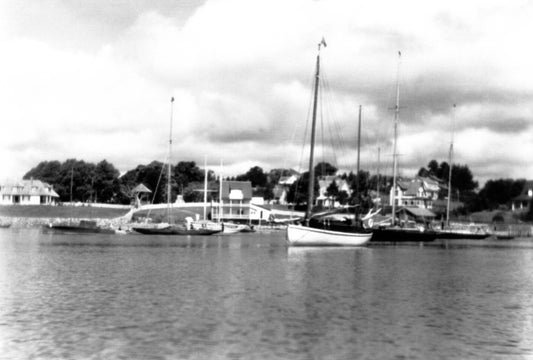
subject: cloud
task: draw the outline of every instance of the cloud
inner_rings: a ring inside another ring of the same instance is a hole
[[[267,169],[301,164],[303,135],[309,119],[312,82],[317,44],[324,35],[329,45],[321,52],[325,90],[320,114],[335,119],[332,129],[325,126],[323,152],[329,156],[331,145],[340,146],[342,153],[335,156],[341,168],[354,168],[357,108],[363,105],[362,164],[373,171],[377,166],[377,147],[381,148],[383,162],[390,160],[398,49],[402,51],[400,67],[400,129],[401,163],[404,172],[415,172],[433,158],[445,159],[453,121],[458,150],[463,140],[468,152],[459,153],[477,177],[500,176],[498,169],[530,179],[533,173],[525,155],[516,148],[517,139],[527,141],[531,130],[533,83],[524,80],[532,77],[533,52],[527,49],[533,6],[522,1],[501,6],[498,1],[444,2],[409,1],[400,3],[382,0],[355,4],[350,1],[257,1],[231,0],[150,2],[141,0],[113,3],[51,0],[20,3],[7,0],[2,6],[1,44],[7,55],[0,58],[0,97],[6,101],[0,110],[9,130],[0,135],[0,158],[7,170],[2,176],[19,177],[40,161],[71,158],[98,161],[105,158],[123,171],[155,159],[165,160],[170,126],[170,96],[174,96],[173,159],[202,161],[205,154],[211,159],[224,157],[226,171],[244,172],[256,164]],[[491,152],[489,143],[498,143],[499,153]]]

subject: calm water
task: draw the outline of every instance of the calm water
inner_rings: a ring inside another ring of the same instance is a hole
[[[283,232],[225,237],[219,236],[175,239],[143,236],[61,235],[41,234],[39,230],[0,229],[0,359],[36,358],[43,359],[307,359],[405,359],[524,358],[533,357],[533,239],[473,241],[451,241],[429,245],[375,246],[361,248],[287,249]]]

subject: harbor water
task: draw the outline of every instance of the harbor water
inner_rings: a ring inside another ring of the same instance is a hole
[[[382,245],[359,248],[287,248],[283,231],[226,236],[176,237],[132,235],[67,235],[42,233],[39,229],[0,229],[0,359],[396,359],[454,359],[533,358],[533,241],[529,238],[509,240],[451,240],[425,244]]]

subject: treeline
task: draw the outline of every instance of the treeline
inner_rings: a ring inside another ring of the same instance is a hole
[[[465,205],[457,211],[461,214],[470,213],[485,210],[509,210],[513,199],[520,195],[526,182],[526,179],[492,179],[487,181],[481,189],[478,189],[478,182],[474,180],[472,173],[467,165],[455,164],[452,167],[452,175],[451,184],[452,188],[451,197],[453,201],[460,201]],[[436,160],[431,160],[428,164],[426,168],[421,168],[418,173],[419,176],[431,176],[442,180],[446,187],[448,186],[449,174],[449,165],[446,161],[439,164]],[[440,198],[445,198],[448,194],[440,194]]]
[[[128,204],[134,199],[132,191],[140,182],[147,186],[152,192],[150,199],[155,203],[163,203],[167,201],[167,166],[161,162],[154,161],[146,165],[140,165],[121,176],[118,170],[110,163],[105,160],[95,163],[74,159],[69,159],[61,163],[57,161],[44,161],[26,173],[24,179],[38,179],[51,184],[60,196],[60,201],[92,202]],[[508,208],[513,198],[520,194],[525,184],[525,179],[500,179],[487,181],[481,190],[467,165],[454,164],[452,168],[452,201],[461,201],[464,205],[458,212],[463,213]],[[341,174],[340,177],[346,181],[351,191],[347,192],[337,188],[335,181],[328,186],[326,195],[343,204],[369,202],[371,193],[379,191],[382,195],[388,196],[392,183],[392,177],[371,175],[362,169],[357,176],[353,172]],[[193,161],[181,161],[171,167],[172,171],[170,188],[172,202],[180,193],[186,202],[203,201],[204,171]],[[260,167],[254,166],[245,173],[227,179],[251,182],[254,196],[261,196],[268,200],[274,199],[276,186],[281,178],[296,173],[289,169],[274,169],[266,172]],[[421,167],[417,175],[439,179],[444,186],[440,198],[446,198],[449,173],[449,163],[431,160],[426,167]],[[287,200],[297,205],[306,204],[309,179],[309,173],[302,173],[300,180],[289,188]],[[326,161],[315,165],[315,195],[318,195],[319,177],[337,174],[338,169]],[[208,201],[218,199],[219,182],[214,172],[210,170],[207,175],[208,185]]]
[[[132,191],[138,184],[142,183],[152,191],[151,198],[154,203],[166,202],[168,190],[167,184],[168,172],[167,167],[162,162],[154,161],[146,165],[140,165],[121,176],[118,170],[110,163],[105,160],[95,164],[81,160],[69,159],[62,163],[58,161],[45,161],[40,163],[25,174],[24,179],[36,179],[44,181],[52,185],[60,197],[60,201],[89,202],[128,204],[132,201],[134,195]],[[198,194],[197,189],[203,187],[204,173],[192,160],[191,162],[180,162],[172,167],[171,182],[171,195],[174,202],[178,193],[183,194],[186,200],[192,201],[203,198],[203,194]],[[208,172],[208,179],[212,182],[214,178],[213,172]]]

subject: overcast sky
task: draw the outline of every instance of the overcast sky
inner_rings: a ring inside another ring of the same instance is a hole
[[[193,160],[202,165],[206,155],[209,164],[216,165],[223,159],[225,176],[243,173],[256,164],[265,170],[305,166],[302,143],[309,112],[311,83],[318,42],[324,37],[328,46],[322,50],[321,56],[327,87],[324,96],[323,118],[331,116],[335,125],[318,138],[326,144],[341,143],[341,153],[323,157],[343,169],[355,169],[357,108],[363,106],[361,168],[376,172],[379,146],[381,173],[390,173],[392,135],[398,53],[401,49],[399,150],[402,175],[410,176],[432,159],[447,160],[453,126],[455,161],[469,166],[480,183],[492,178],[533,178],[533,40],[533,1],[431,1],[175,0],[90,0],[1,0],[0,5],[0,119],[0,180],[19,179],[40,161],[74,158],[95,162],[106,159],[123,172],[156,159],[164,162],[168,149],[171,96],[175,97],[172,162]]]

